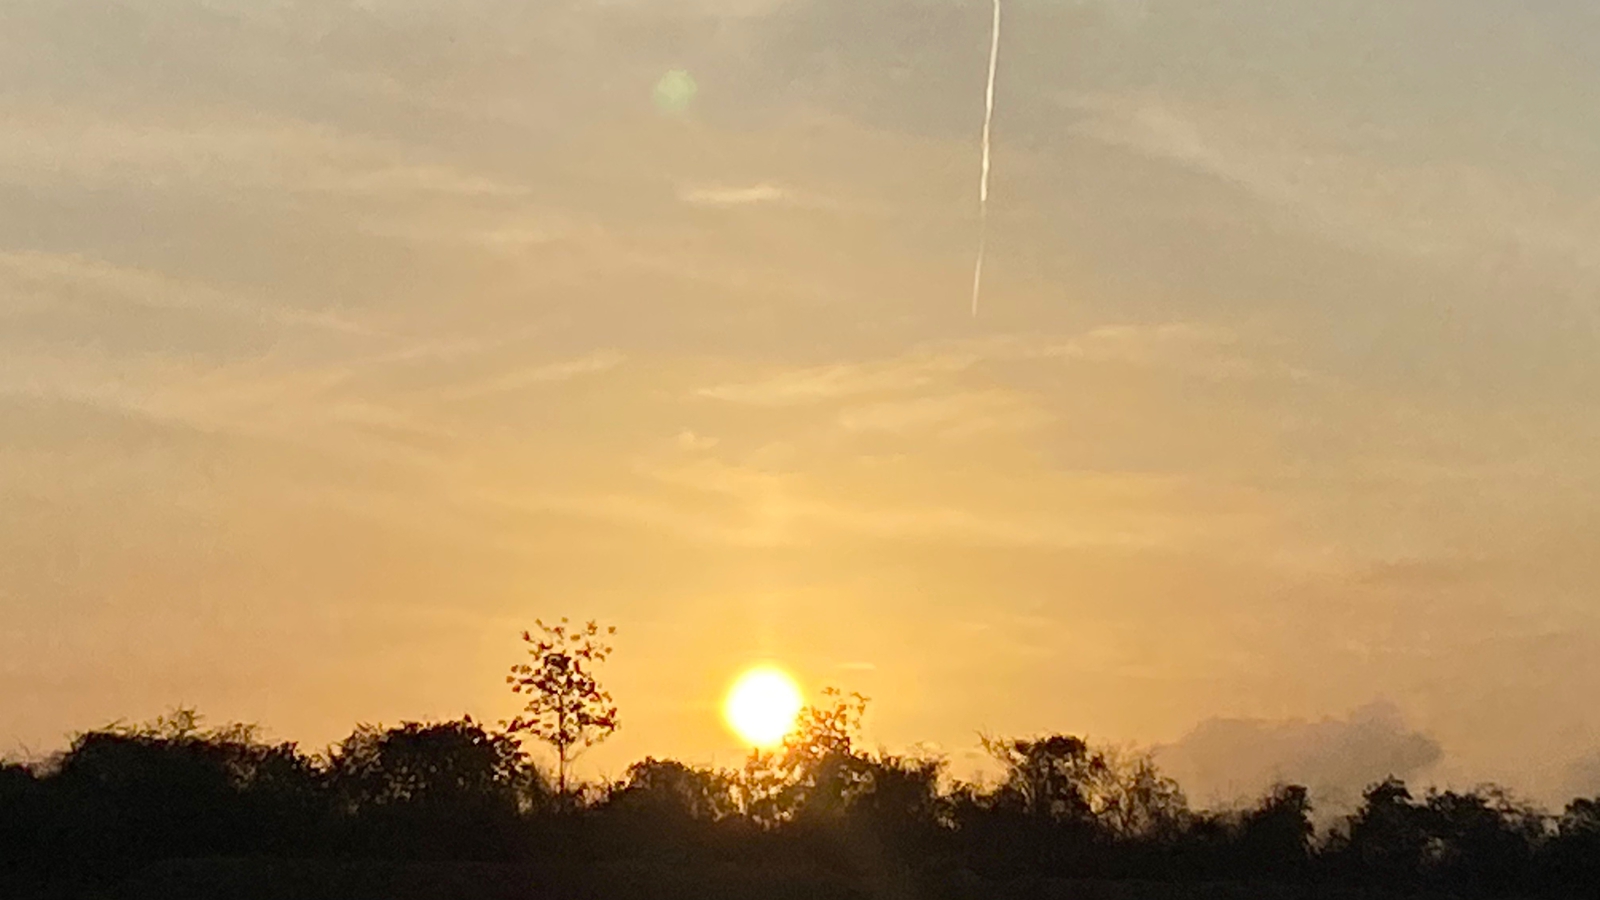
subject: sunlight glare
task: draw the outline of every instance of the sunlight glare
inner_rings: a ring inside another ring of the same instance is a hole
[[[756,747],[774,747],[792,730],[803,703],[801,692],[793,679],[786,673],[773,667],[763,667],[750,670],[741,675],[729,692],[724,703],[724,716],[729,727],[745,741]]]

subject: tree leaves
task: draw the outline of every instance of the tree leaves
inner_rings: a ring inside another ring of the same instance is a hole
[[[601,637],[601,627],[593,620],[574,628],[564,616],[558,624],[547,624],[536,618],[537,633],[527,629],[521,633],[530,661],[512,666],[507,679],[513,693],[528,697],[521,715],[504,724],[509,731],[525,733],[553,747],[557,753],[559,787],[564,794],[568,765],[585,750],[605,740],[620,727],[619,711],[609,692],[602,688],[593,669],[608,658],[614,649]],[[606,636],[616,633],[612,625],[605,630]]]

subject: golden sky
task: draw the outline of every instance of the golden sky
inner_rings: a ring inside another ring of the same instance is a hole
[[[1173,749],[1175,768],[1275,735],[1299,761],[1350,746],[1442,783],[1498,779],[1541,795],[1600,788],[1600,521],[1600,130],[1600,16],[1586,0],[1287,0],[1009,0],[1000,71],[984,312],[968,316],[989,5],[978,0],[19,0],[0,6],[0,690],[0,752],[48,751],[72,731],[185,703],[319,746],[360,721],[515,712],[501,679],[534,616],[597,617],[620,627],[610,678],[626,725],[586,766],[612,774],[645,753],[731,763],[740,751],[716,716],[724,687],[749,664],[779,662],[812,689],[831,683],[873,696],[870,735],[894,749],[921,742],[968,761],[978,734],[1061,730]],[[699,89],[675,111],[658,106],[658,81],[685,72]]]

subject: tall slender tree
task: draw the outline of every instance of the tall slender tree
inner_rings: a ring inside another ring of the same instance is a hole
[[[536,620],[537,630],[521,632],[529,661],[513,666],[506,679],[513,692],[528,697],[522,713],[505,724],[509,732],[526,733],[551,746],[556,751],[558,794],[566,798],[569,766],[582,752],[606,739],[620,727],[619,712],[610,694],[602,688],[594,671],[614,650],[606,641],[617,630],[612,626],[603,629],[594,621],[574,627],[565,616],[555,625]]]

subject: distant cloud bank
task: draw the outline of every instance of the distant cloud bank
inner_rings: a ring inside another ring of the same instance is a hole
[[[1278,781],[1307,785],[1322,815],[1333,814],[1357,805],[1364,787],[1393,775],[1407,780],[1425,772],[1444,757],[1439,743],[1427,734],[1411,729],[1395,704],[1379,700],[1352,711],[1347,717],[1316,721],[1212,718],[1201,723],[1179,741],[1156,749],[1161,767],[1181,782],[1197,805],[1226,805],[1239,800],[1254,799]]]

